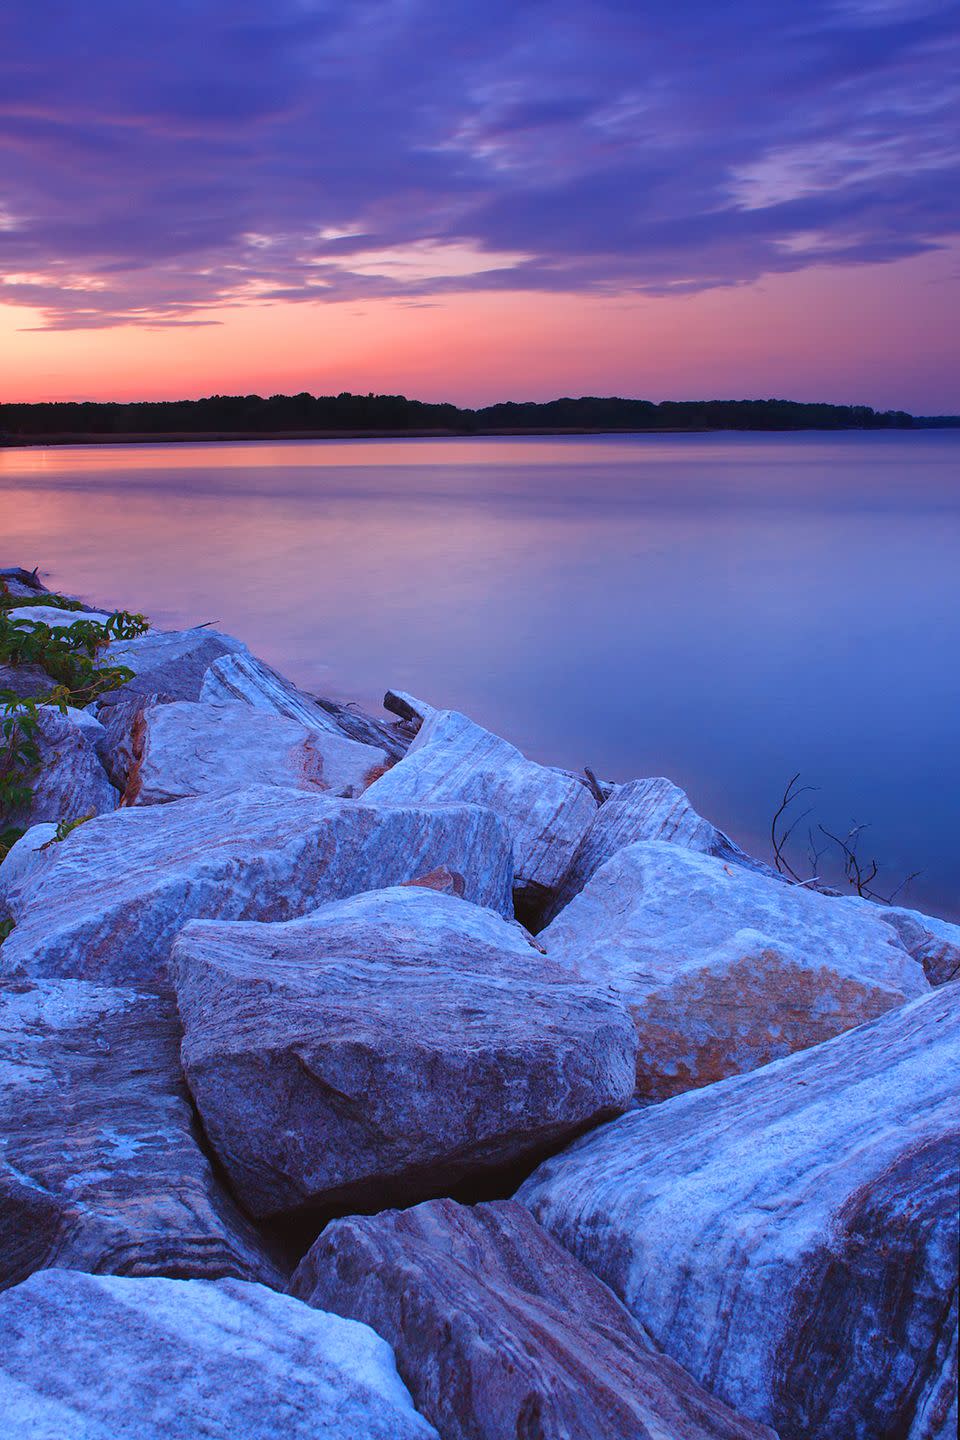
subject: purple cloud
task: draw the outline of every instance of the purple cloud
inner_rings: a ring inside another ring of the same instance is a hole
[[[132,7],[123,0],[39,0],[5,8],[0,24],[0,300],[38,307],[53,327],[201,322],[216,305],[268,297],[307,301],[391,295],[419,299],[457,289],[524,288],[564,291],[690,291],[818,264],[877,262],[922,253],[960,231],[960,5],[921,0],[813,0],[801,7],[772,7],[758,0],[636,4],[634,0],[492,0],[484,5],[423,0],[272,0],[169,0],[164,6]]]

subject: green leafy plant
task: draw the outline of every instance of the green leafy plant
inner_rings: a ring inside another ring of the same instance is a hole
[[[40,771],[41,755],[38,740],[38,706],[36,700],[21,698],[8,689],[0,692],[0,816],[10,815],[28,804],[32,794],[32,782]]]
[[[81,708],[133,678],[133,672],[124,666],[99,664],[98,654],[113,641],[132,639],[143,634],[149,626],[144,616],[121,611],[111,614],[104,623],[78,620],[63,628],[32,622],[25,617],[11,618],[9,611],[22,605],[50,605],[68,612],[83,608],[78,602],[47,594],[22,601],[3,585],[0,594],[0,665],[39,668],[56,683],[50,692],[42,696],[20,696],[11,688],[0,689],[0,822],[28,806],[42,761],[39,740],[40,706],[55,707],[64,713],[68,706]],[[9,829],[0,834],[0,860],[21,832]]]

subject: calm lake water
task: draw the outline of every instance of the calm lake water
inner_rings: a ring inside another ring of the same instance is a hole
[[[303,685],[375,705],[388,685],[467,712],[538,758],[617,779],[664,773],[686,787],[697,807],[753,852],[767,855],[769,820],[790,775],[816,786],[814,817],[833,829],[869,822],[862,848],[878,859],[887,888],[919,868],[905,899],[957,917],[960,903],[960,430],[911,434],[643,436],[272,443],[0,450],[0,564],[39,564],[47,584],[111,605],[144,610],[162,627],[214,621]]]

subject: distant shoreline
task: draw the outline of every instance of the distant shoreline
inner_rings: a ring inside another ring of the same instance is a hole
[[[761,428],[757,426],[647,427],[503,427],[469,430],[446,428],[400,429],[329,429],[321,430],[140,432],[114,433],[66,433],[0,436],[0,449],[151,444],[225,443],[229,442],[379,439],[462,439],[504,437],[626,435],[781,434],[821,433],[833,435],[851,433],[869,434],[892,433],[870,426],[828,427],[805,426]],[[896,433],[928,433],[932,429],[951,429],[955,426],[896,427]]]

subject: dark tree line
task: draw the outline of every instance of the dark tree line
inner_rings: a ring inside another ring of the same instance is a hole
[[[474,410],[386,395],[315,396],[303,393],[291,396],[212,396],[198,400],[123,403],[65,402],[30,404],[0,404],[0,435],[12,440],[29,436],[207,433],[267,433],[298,431],[440,431],[466,434],[506,430],[730,430],[871,429],[910,428],[931,423],[901,411],[878,412],[870,407],[809,404],[780,400],[654,402],[617,398],[565,398],[547,402],[506,402]]]

